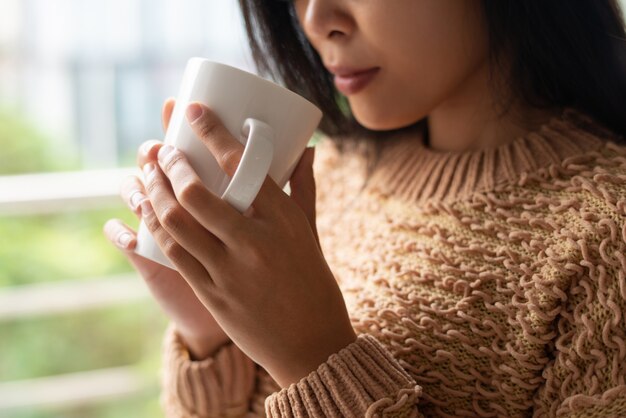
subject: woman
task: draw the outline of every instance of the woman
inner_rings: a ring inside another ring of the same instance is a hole
[[[268,178],[250,210],[242,215],[203,188],[182,153],[149,140],[137,155],[145,179],[130,177],[123,188],[122,197],[145,222],[181,274],[134,255],[135,232],[118,220],[107,221],[104,232],[126,253],[172,321],[164,341],[162,404],[168,417],[331,416],[459,417],[464,416],[626,416],[626,49],[623,19],[617,1],[417,0],[304,0],[286,1],[240,0],[257,67],[318,104],[325,113],[315,159],[307,149],[292,177],[290,197]],[[208,107],[195,103],[186,110],[190,125],[231,176],[243,150]],[[163,119],[166,127],[174,101],[164,104]]]

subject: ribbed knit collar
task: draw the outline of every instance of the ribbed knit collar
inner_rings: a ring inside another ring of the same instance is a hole
[[[565,108],[561,114],[553,117],[536,130],[501,145],[473,150],[447,152],[435,150],[426,145],[422,133],[408,135],[404,134],[392,136],[386,139],[376,166],[367,183],[367,188],[374,188],[386,195],[393,195],[412,202],[422,202],[428,199],[447,200],[464,197],[475,191],[491,190],[496,184],[515,181],[522,172],[529,172],[553,164],[560,164],[565,158],[598,149],[609,139],[615,138],[615,134],[597,122],[588,115],[572,108]]]

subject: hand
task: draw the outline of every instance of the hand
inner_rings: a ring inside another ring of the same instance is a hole
[[[138,255],[132,252],[136,245],[136,232],[118,219],[109,219],[104,226],[104,232],[108,239],[120,249],[146,282],[152,294],[165,312],[175,322],[177,331],[188,348],[193,359],[202,359],[210,356],[222,345],[230,341],[228,337],[217,323],[211,314],[198,299],[182,276],[176,271]],[[146,199],[143,183],[135,176],[129,176],[122,185],[121,196],[134,213],[140,218],[141,207],[140,202]],[[146,161],[155,158],[156,154],[162,143],[155,141],[148,141],[141,146],[136,160],[141,168]],[[164,103],[162,116],[164,130],[167,129],[175,101],[171,99]]]
[[[304,152],[290,180],[291,196],[284,193],[271,177],[267,176],[251,207],[242,214],[204,186],[182,152],[164,145],[158,153],[158,161],[148,162],[144,167],[144,184],[149,200],[143,203],[142,213],[148,229],[156,234],[155,239],[163,252],[179,270],[198,298],[209,310],[223,329],[244,353],[267,370],[278,383],[284,386],[299,380],[313,371],[331,355],[356,340],[341,292],[319,246],[315,225],[315,186],[312,167],[315,149],[309,148]],[[244,146],[232,136],[210,108],[197,102],[188,107],[187,114],[193,130],[214,156],[225,173],[232,177],[240,161]]]

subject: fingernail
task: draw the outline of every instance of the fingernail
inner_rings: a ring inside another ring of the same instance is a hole
[[[151,149],[157,142],[155,141],[149,141],[145,143],[144,143],[142,147],[142,151],[146,154],[148,154]]]
[[[139,207],[140,204],[146,197],[141,191],[137,190],[131,194],[130,201],[132,209],[135,210]]]
[[[132,239],[132,235],[126,231],[119,236],[118,241],[119,246],[123,248],[127,248],[129,244]]]
[[[150,163],[145,164],[143,168],[144,178],[144,180],[147,182],[149,180],[150,174],[154,172],[155,166],[155,164],[150,162]]]
[[[152,213],[152,207],[149,201],[150,200],[146,200],[141,203],[142,215],[144,217]]]
[[[200,105],[196,103],[191,103],[187,108],[186,112],[186,116],[191,125],[192,124],[195,123],[202,115],[203,114],[203,110],[201,106]]]
[[[163,161],[166,156],[171,153],[174,149],[175,148],[169,145],[165,145],[159,150],[158,155],[158,157],[159,161]]]

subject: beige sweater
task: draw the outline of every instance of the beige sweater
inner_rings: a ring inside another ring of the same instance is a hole
[[[231,343],[223,346],[213,358],[192,362],[171,324],[164,338],[161,403],[169,418],[192,417],[513,417],[524,416],[603,417],[626,416],[626,148],[618,137],[587,116],[569,108],[534,132],[496,147],[462,152],[442,152],[426,147],[421,136],[402,134],[387,139],[371,177],[366,175],[367,154],[359,147],[341,153],[328,137],[319,142],[314,167],[318,197],[318,227],[323,251],[342,290],[358,338],[297,383],[283,389],[262,369]]]

